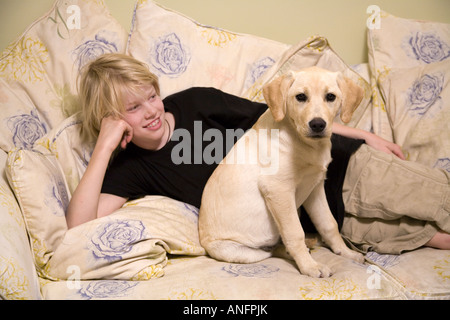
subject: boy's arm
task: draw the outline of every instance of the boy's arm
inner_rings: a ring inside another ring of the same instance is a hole
[[[400,158],[400,159],[405,160],[405,157],[401,149],[401,147],[396,144],[386,140],[370,132],[363,130],[346,126],[338,123],[333,123],[332,132],[349,138],[365,140],[366,144],[378,150],[385,152],[389,154],[393,154]]]
[[[127,199],[118,196],[101,194],[101,190],[105,174],[112,154],[119,143],[124,147],[131,140],[132,134],[131,129],[125,121],[121,120],[115,120],[111,118],[105,118],[102,122],[99,136],[89,163],[83,176],[73,194],[66,213],[66,217],[68,228],[71,228],[83,223],[111,213],[123,205]]]

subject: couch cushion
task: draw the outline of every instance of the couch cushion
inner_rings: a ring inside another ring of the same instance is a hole
[[[69,196],[64,176],[60,167],[54,155],[49,153],[45,154],[36,151],[20,149],[17,149],[10,152],[8,160],[6,173],[10,184],[15,194],[24,217],[26,228],[28,232],[36,266],[38,271],[42,271],[58,246],[67,229],[65,215],[65,211],[69,202]]]
[[[380,88],[387,105],[387,110],[396,143],[402,146],[403,151],[409,160],[421,163],[431,167],[441,168],[450,173],[450,141],[449,137],[450,127],[450,58],[443,61],[410,68],[392,68],[380,84]]]
[[[379,85],[386,81],[393,69],[403,69],[424,66],[446,60],[450,57],[450,25],[442,23],[400,18],[385,12],[380,12],[380,28],[368,29],[368,37],[369,61],[371,76],[371,83],[373,91],[373,124],[375,133],[387,139],[395,141],[395,133],[392,132],[390,124],[389,110],[391,101],[387,101],[391,98],[382,95],[380,91]]]
[[[289,45],[254,36],[232,32],[215,27],[203,25],[183,15],[163,7],[151,1],[139,1],[136,7],[127,52],[131,55],[147,63],[151,71],[159,77],[161,92],[163,97],[193,86],[212,86],[232,94],[242,96],[246,90],[254,84],[256,80],[278,60]]]
[[[5,168],[7,160],[7,154],[0,150],[0,162],[1,166],[0,173],[0,201],[1,205],[0,210],[0,243],[2,244],[0,248],[0,294],[3,299],[19,300],[22,299],[40,299],[41,296],[39,288],[40,288],[33,260],[25,225],[20,208],[14,195],[9,186],[5,173]]]
[[[0,147],[6,151],[19,147],[30,149],[35,141],[79,108],[76,102],[76,81],[80,67],[100,54],[110,52],[125,52],[127,33],[123,28],[109,13],[103,1],[82,1],[72,0],[66,1],[58,0],[49,12],[36,21],[13,43],[0,54],[0,106],[1,110],[0,133]]]
[[[430,248],[420,248],[420,249],[398,255],[380,254],[373,252],[369,252],[366,257],[369,262],[380,268],[390,281],[397,284],[403,291],[408,299],[439,299],[446,300],[450,299],[450,254],[448,250],[441,250]]]
[[[450,145],[448,137],[450,126],[450,24],[399,18],[384,12],[381,15],[381,28],[369,30],[368,36],[370,68],[373,76],[374,88],[374,126],[376,133],[390,135],[393,141],[402,146],[404,152],[409,160],[416,161],[432,167],[438,167],[450,171]]]
[[[320,263],[324,263],[332,267],[333,275],[327,278],[314,278],[300,274],[294,262],[286,259],[272,257],[259,262],[248,264],[238,264],[214,260],[208,256],[190,257],[173,257],[165,268],[165,276],[155,281],[90,281],[80,282],[78,288],[68,287],[69,282],[54,282],[46,283],[43,287],[43,296],[47,299],[144,299],[179,300],[213,300],[217,299],[236,300],[261,300],[264,306],[263,300],[334,300],[399,299],[404,299],[405,295],[395,282],[385,276],[381,268],[360,264],[332,253],[329,249],[322,247],[316,247],[311,250],[312,257]],[[226,307],[223,313],[228,312]]]

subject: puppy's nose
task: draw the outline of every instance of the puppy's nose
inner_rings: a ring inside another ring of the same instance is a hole
[[[313,132],[318,133],[322,132],[326,127],[326,122],[321,118],[314,118],[309,122],[309,126]]]

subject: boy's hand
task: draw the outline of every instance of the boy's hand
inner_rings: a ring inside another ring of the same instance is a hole
[[[397,156],[399,158],[403,160],[405,160],[406,159],[402,151],[400,146],[392,142],[386,140],[374,134],[369,133],[365,138],[366,144],[374,148],[375,149],[382,151],[389,154],[393,154]]]
[[[100,131],[97,143],[102,145],[106,148],[108,148],[111,152],[114,151],[119,144],[122,149],[125,149],[127,145],[131,140],[133,136],[133,131],[131,126],[125,121],[121,119],[113,118],[111,115],[102,119]]]

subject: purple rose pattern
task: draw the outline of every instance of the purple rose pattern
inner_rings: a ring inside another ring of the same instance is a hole
[[[137,220],[121,220],[119,221],[108,222],[99,226],[91,239],[92,244],[91,249],[94,256],[98,259],[105,259],[109,261],[115,261],[121,259],[123,255],[131,251],[134,244],[140,241],[144,238],[144,233],[145,227],[141,221]]]
[[[190,61],[190,54],[188,48],[184,46],[178,36],[174,33],[170,33],[160,38],[159,39],[154,46],[151,53],[151,62],[154,67],[163,74],[172,77],[177,77],[186,71]]]
[[[412,87],[409,88],[408,93],[409,107],[411,112],[415,114],[422,115],[426,113],[440,98],[440,94],[443,88],[444,80],[444,75],[441,73],[437,73],[433,74],[426,74],[424,75],[413,83]]]
[[[40,138],[47,133],[46,126],[41,122],[39,118],[36,110],[32,110],[29,114],[23,114],[7,118],[7,126],[11,131],[13,135],[13,142],[16,147],[20,147],[26,149],[32,149],[34,142]]]
[[[93,60],[103,54],[110,53],[118,52],[118,48],[116,44],[110,40],[107,39],[109,33],[105,32],[100,32],[95,35],[95,39],[87,41],[76,48],[73,52],[74,58],[75,56],[75,61],[79,69],[80,69],[89,62]]]
[[[436,162],[434,166],[434,168],[438,168],[446,171],[450,173],[450,158],[439,158]]]
[[[430,63],[442,61],[450,57],[450,46],[439,38],[438,36],[432,33],[425,33],[417,32],[415,35],[411,36],[408,43],[412,50],[414,57],[418,60],[430,64]]]
[[[48,195],[45,201],[47,205],[51,208],[53,214],[57,216],[64,216],[69,203],[69,198],[65,183],[64,182],[62,176],[54,175],[49,186],[49,190],[47,191]]]
[[[96,282],[91,282],[85,287],[81,288],[78,292],[83,298],[87,300],[94,299],[108,299],[113,298],[124,297],[128,296],[135,286],[139,285],[137,282],[129,281],[107,280]]]
[[[241,276],[245,277],[249,277],[264,278],[271,277],[275,273],[279,271],[279,268],[268,265],[262,264],[230,264],[223,267],[222,270],[235,277]]]
[[[274,65],[275,61],[275,60],[270,57],[265,57],[253,63],[247,75],[246,80],[246,86],[249,87],[255,83],[270,67]]]

